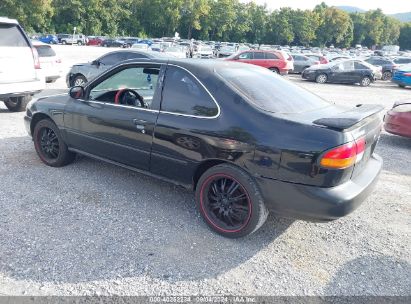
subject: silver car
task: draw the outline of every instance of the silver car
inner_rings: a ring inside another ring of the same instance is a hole
[[[319,61],[318,61],[313,58],[311,58],[302,54],[292,54],[291,56],[293,57],[294,61],[294,68],[293,73],[301,73],[307,68],[313,65],[319,64]]]
[[[160,53],[140,51],[134,50],[121,50],[108,53],[91,62],[73,65],[66,77],[66,82],[68,87],[77,86],[84,86],[85,84],[113,66],[117,64],[122,61],[132,59],[142,59],[162,57]]]

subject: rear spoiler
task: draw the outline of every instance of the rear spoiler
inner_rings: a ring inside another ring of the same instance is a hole
[[[384,107],[380,105],[366,104],[360,104],[356,106],[356,107],[344,112],[340,113],[330,117],[318,119],[313,122],[314,124],[331,128],[339,130],[349,129],[351,127],[355,125],[364,119],[371,116],[384,110]]]

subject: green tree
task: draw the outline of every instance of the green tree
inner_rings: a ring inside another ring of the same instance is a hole
[[[404,49],[411,50],[411,22],[407,22],[409,23],[406,23],[401,27],[399,39],[399,43],[402,49]]]
[[[210,6],[208,0],[185,0],[181,11],[182,21],[182,26],[185,27],[188,40],[192,37],[193,30],[201,30],[202,26],[200,22],[201,18],[208,15],[210,11]]]
[[[54,10],[52,4],[52,0],[0,0],[0,16],[8,16],[6,17],[17,19],[27,32],[47,32],[53,29],[51,17],[54,15]]]
[[[295,44],[310,45],[316,38],[316,32],[319,26],[319,16],[316,12],[308,10],[296,10],[290,15],[294,36],[295,37],[294,42]]]
[[[265,42],[269,44],[290,44],[294,39],[294,32],[292,24],[290,20],[293,12],[290,8],[282,8],[278,11],[275,11],[270,14],[268,21],[268,33],[267,31]]]
[[[353,37],[353,26],[352,21],[349,15],[345,12],[341,10],[334,7],[330,7],[324,8],[322,7],[314,10],[319,13],[320,19],[319,26],[316,34],[317,36],[317,43],[320,45],[336,44],[337,46],[341,46],[345,47],[350,45],[352,41]]]

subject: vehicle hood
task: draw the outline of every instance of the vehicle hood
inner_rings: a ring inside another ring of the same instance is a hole
[[[91,63],[89,62],[85,63],[81,63],[75,64],[71,67],[78,67],[87,66],[91,66]]]

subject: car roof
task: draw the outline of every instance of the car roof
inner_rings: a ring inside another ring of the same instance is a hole
[[[125,63],[132,63],[134,62],[139,63],[144,62],[151,63],[149,62],[163,64],[176,65],[195,73],[199,75],[208,75],[215,72],[217,70],[223,69],[228,67],[244,69],[244,64],[235,62],[217,59],[210,59],[206,60],[202,59],[182,59],[171,57],[167,58],[163,57],[162,58],[158,58],[140,59],[130,59],[122,62]],[[249,67],[251,68],[264,69],[259,67]]]
[[[6,17],[0,17],[0,23],[5,23],[14,24],[18,24],[18,21],[15,19],[10,19]]]

